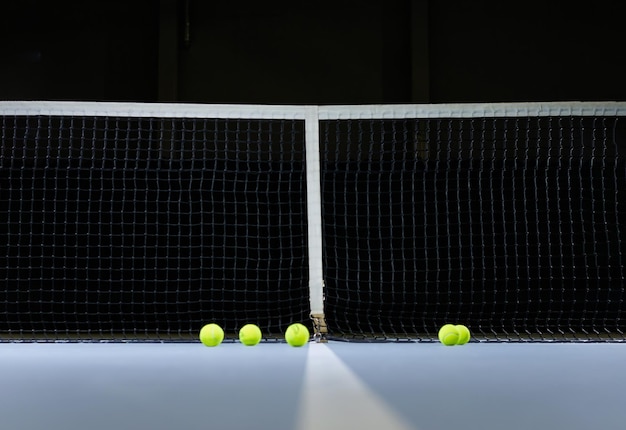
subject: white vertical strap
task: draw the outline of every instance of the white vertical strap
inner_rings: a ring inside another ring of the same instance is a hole
[[[311,315],[323,315],[324,311],[322,245],[322,222],[320,160],[319,137],[319,122],[318,107],[312,106],[307,108],[305,127],[306,162],[307,184],[308,232],[309,275],[310,305]]]

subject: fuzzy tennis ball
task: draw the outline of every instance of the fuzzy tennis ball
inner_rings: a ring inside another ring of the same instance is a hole
[[[310,335],[308,328],[302,324],[298,323],[290,324],[285,333],[285,339],[287,343],[291,346],[295,347],[299,347],[303,346],[308,343]]]
[[[246,324],[240,329],[239,334],[239,338],[242,344],[249,346],[254,346],[258,344],[262,338],[262,334],[260,329],[257,325],[253,324]]]
[[[455,325],[451,324],[446,324],[440,328],[438,333],[438,337],[441,343],[447,346],[457,345],[459,338],[459,333]]]
[[[458,337],[457,344],[459,345],[463,345],[469,342],[470,338],[471,338],[471,334],[468,328],[464,325],[456,325],[456,328],[459,334],[459,339]]]
[[[224,331],[219,325],[214,323],[204,325],[200,331],[199,336],[200,340],[205,346],[212,347],[217,346],[221,344],[224,338]]]

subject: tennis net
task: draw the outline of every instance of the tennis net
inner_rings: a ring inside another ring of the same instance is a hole
[[[438,328],[447,323],[467,324],[485,340],[623,340],[625,324],[626,226],[626,122],[622,104],[619,112],[610,106],[587,104],[526,104],[416,108],[400,107],[372,110],[356,108],[330,108],[321,121],[322,184],[324,200],[324,261],[327,298],[324,312],[335,333],[353,338],[434,338]]]
[[[279,338],[290,322],[305,322],[322,337],[351,340],[433,340],[442,323],[468,324],[477,340],[531,340],[623,341],[625,328],[626,240],[626,103],[557,103],[531,104],[352,106],[262,106],[33,102],[0,102],[2,123],[0,155],[0,280],[0,336],[9,340],[68,340],[185,341],[195,339],[204,322],[219,322],[231,339],[242,324],[258,323],[267,339]]]

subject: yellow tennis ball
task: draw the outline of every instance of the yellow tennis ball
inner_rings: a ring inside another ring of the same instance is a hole
[[[258,344],[262,338],[262,334],[260,329],[257,325],[253,324],[246,324],[240,329],[239,334],[239,338],[242,344],[249,346],[254,346]]]
[[[212,347],[217,346],[221,344],[224,338],[224,331],[219,325],[214,323],[204,325],[200,331],[199,336],[200,340],[205,346]]]
[[[299,347],[303,346],[308,343],[310,335],[308,328],[302,324],[298,323],[290,324],[285,333],[285,339],[287,343],[291,346],[295,347]]]
[[[459,345],[463,345],[469,342],[471,335],[470,330],[464,325],[456,325],[456,328],[459,334],[459,339],[458,337],[457,344]]]
[[[440,328],[438,333],[438,337],[441,343],[447,346],[457,345],[459,337],[459,333],[455,325],[451,324],[446,324]]]

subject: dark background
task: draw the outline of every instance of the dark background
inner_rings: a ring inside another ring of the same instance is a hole
[[[304,122],[174,121],[76,117],[58,119],[5,117],[0,167],[0,234],[10,238],[0,246],[0,278],[9,286],[0,292],[0,333],[56,336],[113,334],[192,336],[203,322],[218,319],[231,334],[253,317],[266,333],[280,334],[288,322],[308,319],[305,194],[303,157],[292,150],[271,150],[271,161],[254,157],[263,147],[303,149]],[[434,335],[438,327],[451,319],[467,322],[475,333],[522,333],[543,337],[545,333],[624,333],[624,175],[622,119],[592,118],[591,123],[558,117],[465,124],[435,119],[424,125],[402,119],[392,122],[321,122],[322,166],[326,304],[331,333],[402,336],[425,332]],[[288,1],[130,0],[66,1],[22,0],[0,4],[0,100],[55,100],[291,104],[413,103],[602,100],[626,101],[625,6],[616,1],[596,1],[583,6],[562,2],[382,0]],[[471,139],[480,139],[480,151],[449,150]],[[500,138],[519,145],[495,157]],[[331,159],[337,147],[349,156],[360,141],[355,159]],[[427,157],[405,150],[426,141]],[[234,154],[225,154],[218,146],[233,144]],[[395,147],[382,153],[372,141]],[[177,145],[164,144],[174,135]]]
[[[367,0],[270,1],[138,0],[57,1],[25,0],[4,2],[0,6],[0,99],[26,99],[128,101],[171,101],[217,103],[276,103],[301,104],[601,100],[626,100],[625,7],[622,1],[601,1],[583,3],[534,1],[516,2],[489,1]]]

